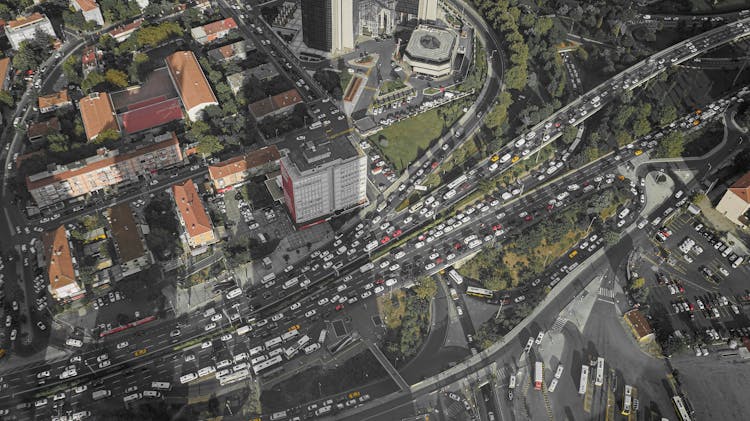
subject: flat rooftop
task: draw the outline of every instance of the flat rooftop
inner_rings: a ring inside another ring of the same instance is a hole
[[[449,61],[454,49],[456,43],[457,35],[451,31],[429,26],[421,26],[414,30],[406,48],[406,54],[413,59],[439,63]]]
[[[285,149],[289,160],[295,165],[300,172],[304,172],[326,164],[340,160],[345,160],[359,155],[359,150],[353,143],[348,136],[344,135],[330,139],[316,130],[307,133],[307,139],[303,141],[297,141],[294,137],[290,137],[281,142],[276,145],[279,149]]]

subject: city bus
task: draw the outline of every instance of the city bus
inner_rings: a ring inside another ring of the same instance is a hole
[[[585,364],[582,366],[580,379],[579,390],[579,394],[583,396],[586,392],[589,374],[589,366]]]
[[[466,294],[472,296],[484,298],[491,299],[495,296],[494,295],[493,291],[486,289],[469,286],[467,289]]]
[[[466,175],[467,174],[463,174],[448,184],[448,189],[454,189],[461,185],[462,184],[468,179]]]
[[[318,343],[323,344],[325,341],[327,333],[327,331],[326,329],[322,329],[319,335]]]
[[[463,278],[455,269],[451,269],[448,274],[449,274],[450,279],[458,285],[461,285],[463,282]]]
[[[543,363],[539,361],[538,360],[535,364],[534,385],[534,389],[537,390],[542,390],[543,378]]]
[[[625,386],[624,394],[622,414],[626,416],[630,415],[632,404],[632,388],[629,384]]]
[[[680,421],[691,421],[691,417],[690,417],[686,407],[681,397],[675,395],[672,399],[675,410],[677,416]]]
[[[270,349],[282,343],[283,341],[282,337],[275,337],[265,342],[265,349]]]
[[[283,359],[281,355],[277,355],[277,356],[261,362],[258,364],[253,366],[253,372],[257,375],[262,371],[282,362]]]
[[[249,369],[243,369],[238,371],[219,377],[219,382],[221,386],[223,386],[237,382],[246,379],[249,375]]]
[[[604,373],[604,358],[600,357],[597,360],[597,365],[595,381],[595,385],[597,386],[601,386],[603,385]]]
[[[280,337],[283,342],[287,342],[293,339],[299,335],[299,331],[297,329],[293,329],[281,335],[281,337]],[[265,347],[268,348],[268,346]]]

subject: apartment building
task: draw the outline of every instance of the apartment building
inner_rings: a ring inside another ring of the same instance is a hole
[[[106,213],[115,247],[118,256],[119,264],[123,277],[139,272],[151,265],[152,262],[150,254],[144,245],[144,238],[134,217],[132,208],[126,202],[112,207],[108,209]]]
[[[183,237],[191,249],[200,249],[217,241],[217,237],[214,232],[210,217],[206,211],[201,199],[200,195],[191,178],[183,182],[173,185],[171,190],[177,209],[178,218],[183,229]]]
[[[64,108],[73,105],[69,97],[67,89],[62,90],[51,94],[38,97],[38,109],[41,114],[52,112],[58,109]]]
[[[167,133],[147,142],[128,149],[109,151],[102,149],[95,156],[63,166],[58,166],[47,171],[27,176],[26,181],[27,189],[38,206],[42,208],[66,200],[104,190],[120,184],[137,182],[146,174],[181,162],[183,158],[178,139],[174,133]]]
[[[71,6],[77,11],[81,11],[85,20],[88,21],[93,21],[102,26],[104,25],[104,21],[99,5],[95,1],[91,0],[71,0]]]
[[[78,280],[78,273],[76,260],[72,253],[72,249],[68,232],[62,224],[56,230],[44,232],[42,238],[43,250],[49,283],[48,289],[53,298],[59,301],[67,301],[76,300],[84,296],[84,291]]]
[[[7,23],[4,27],[6,35],[13,49],[18,50],[22,42],[26,40],[31,40],[35,38],[37,31],[43,32],[55,38],[56,36],[50,20],[45,15],[38,13],[34,13],[28,16],[22,16]]]
[[[367,174],[367,159],[363,152],[347,137],[342,137],[331,140],[325,139],[305,142],[297,147],[290,148],[286,156],[281,158],[280,163],[284,200],[293,220],[298,224],[312,222],[368,203],[366,192]]]
[[[177,51],[169,56],[165,59],[171,79],[178,93],[190,120],[194,121],[202,119],[202,113],[205,108],[212,105],[218,105],[218,102],[206,78],[204,73],[193,52],[189,51]]]
[[[191,29],[191,35],[195,41],[203,45],[207,44],[227,36],[232,29],[237,29],[237,24],[232,17],[209,23],[202,26]]]
[[[248,153],[243,155],[237,156],[210,166],[208,169],[209,175],[216,191],[221,192],[231,189],[235,185],[240,184],[255,176],[277,170],[279,165],[280,155],[279,150],[274,146],[268,146]]]

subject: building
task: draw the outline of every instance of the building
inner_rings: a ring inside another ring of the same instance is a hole
[[[209,166],[208,171],[215,190],[219,192],[223,192],[231,189],[232,187],[242,183],[255,176],[277,170],[281,156],[276,146],[268,146]]]
[[[269,63],[265,63],[250,69],[250,74],[258,80],[262,82],[276,77],[280,74],[273,65]]]
[[[137,182],[144,176],[158,170],[181,162],[183,158],[178,139],[174,133],[168,133],[153,139],[153,141],[138,145],[130,149],[107,151],[103,149],[95,156],[64,166],[58,166],[46,171],[26,177],[27,189],[39,207],[46,207],[59,202],[104,190],[116,185]]]
[[[625,321],[628,325],[636,338],[640,342],[647,342],[653,340],[655,337],[652,329],[648,321],[638,309],[634,309],[625,313],[624,316]]]
[[[123,90],[111,93],[110,97],[118,123],[125,134],[132,134],[156,128],[173,121],[178,121],[184,118],[179,96],[171,81],[167,68],[163,67],[152,72],[142,85],[129,87]]]
[[[208,56],[218,61],[246,60],[248,52],[255,51],[256,49],[253,43],[249,40],[242,40],[216,48],[208,51]]]
[[[76,266],[76,261],[72,254],[72,249],[68,233],[64,226],[60,225],[56,230],[44,232],[42,238],[43,250],[49,283],[48,289],[53,298],[59,301],[70,301],[79,299],[85,294],[78,281],[78,272]]]
[[[12,63],[10,58],[6,57],[4,58],[0,58],[0,91],[6,90],[10,87],[12,78],[11,79],[12,69]]]
[[[149,0],[135,0],[139,7],[142,11],[150,4]]]
[[[199,27],[193,28],[191,30],[191,35],[195,41],[203,45],[207,44],[227,36],[231,30],[237,29],[237,24],[232,17],[221,20],[212,22]]]
[[[203,110],[207,107],[213,105],[218,105],[217,100],[193,52],[189,51],[179,51],[172,54],[165,59],[173,85],[177,91],[190,120],[195,121],[201,119]]]
[[[84,78],[93,71],[100,71],[100,61],[103,55],[103,52],[97,49],[95,45],[91,45],[84,47],[81,59],[82,73]]]
[[[359,27],[357,28],[361,34],[372,36],[390,36],[395,32],[397,23],[400,23],[399,15],[396,9],[398,0],[359,0],[358,15]]]
[[[126,202],[107,209],[107,217],[119,260],[119,264],[123,277],[139,272],[152,264],[150,255],[144,245],[144,238],[134,217],[131,207]]]
[[[77,11],[81,11],[85,20],[88,21],[94,21],[100,26],[104,26],[104,21],[99,5],[95,1],[91,0],[71,0],[71,6]]]
[[[184,238],[192,250],[204,247],[218,240],[214,232],[210,217],[206,211],[196,187],[191,178],[183,182],[173,185],[171,189],[173,197],[177,207],[177,212],[179,221],[184,230]]]
[[[364,205],[368,202],[366,193],[367,173],[367,159],[363,152],[346,136],[332,140],[324,139],[305,142],[301,145],[290,148],[288,154],[280,159],[280,166],[284,199],[293,221],[298,224],[313,222],[343,211]]]
[[[322,51],[334,53],[345,52],[353,49],[358,25],[358,9],[355,0],[306,0],[301,3],[303,42],[307,47]]]
[[[226,77],[229,88],[236,97],[240,90],[251,75],[250,69],[229,75]]]
[[[729,187],[716,207],[717,211],[727,217],[730,221],[739,226],[744,228],[750,225],[750,171],[736,181]]]
[[[438,0],[397,0],[396,2],[395,11],[401,15],[400,20],[403,22],[414,19],[421,21],[433,21],[437,20],[439,12],[438,5]]]
[[[292,89],[271,97],[265,98],[249,105],[249,110],[258,122],[267,116],[283,114],[291,111],[295,105],[301,103],[302,99],[299,93],[296,89]]]
[[[67,89],[63,89],[62,91],[57,92],[47,95],[38,97],[38,109],[41,114],[52,112],[58,109],[64,108],[73,105],[68,95]]]
[[[28,16],[23,16],[19,17],[15,20],[8,22],[4,27],[6,35],[13,49],[18,50],[22,41],[34,39],[38,30],[44,32],[54,38],[56,37],[54,30],[50,21],[45,15],[38,13],[34,13]]]
[[[116,117],[112,102],[108,93],[104,92],[102,93],[96,92],[88,95],[80,100],[78,105],[87,139],[92,142],[99,134],[106,130],[113,130],[119,133],[120,127]]]
[[[404,53],[404,61],[411,67],[413,72],[428,75],[434,77],[440,77],[448,75],[452,72],[454,60],[457,53],[457,35],[452,31],[431,26],[421,25],[413,31]]]
[[[438,0],[418,0],[418,12],[417,16],[420,21],[436,21],[438,18]]]
[[[106,33],[111,36],[119,43],[123,42],[133,34],[136,30],[140,28],[143,22],[143,19],[137,19],[131,23],[123,26],[118,27]]]
[[[54,133],[58,133],[61,129],[60,123],[58,117],[52,117],[51,119],[44,121],[31,124],[27,129],[27,135],[30,142],[34,144],[42,140],[48,135]]]

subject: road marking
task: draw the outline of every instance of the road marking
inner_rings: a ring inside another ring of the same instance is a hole
[[[615,298],[615,294],[614,290],[602,287],[600,287],[599,290],[599,295],[601,295],[610,298]]]
[[[561,316],[558,316],[557,318],[550,329],[551,332],[560,332],[564,326],[569,320]]]

